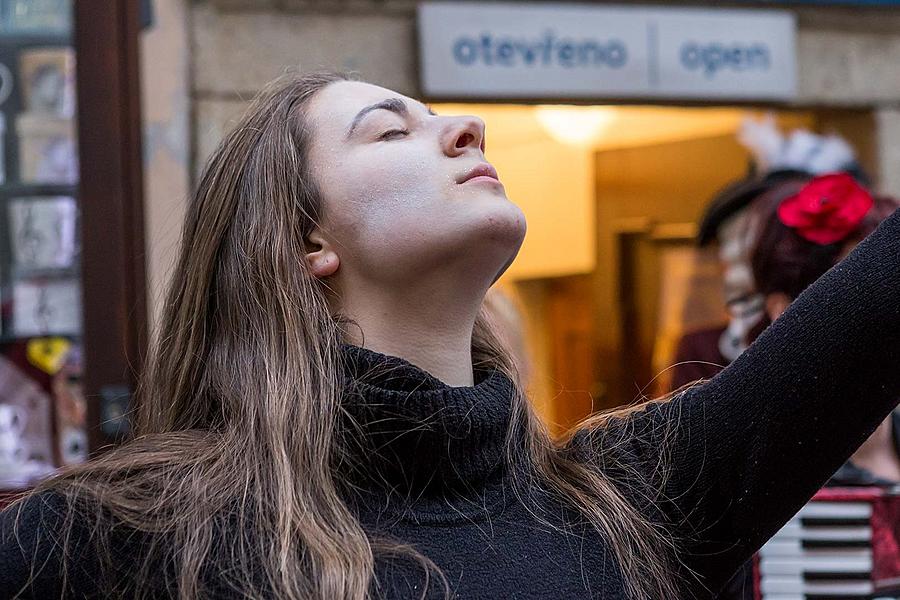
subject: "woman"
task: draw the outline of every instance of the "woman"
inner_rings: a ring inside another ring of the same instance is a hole
[[[761,196],[749,216],[757,241],[750,255],[753,280],[763,298],[767,320],[763,327],[779,318],[802,292],[835,265],[898,208],[897,200],[885,197],[874,197],[847,172],[838,172],[819,176],[797,175],[780,183]],[[900,484],[900,415],[894,413],[883,421],[876,430],[828,480],[826,486],[874,486],[891,487]],[[719,595],[719,600],[753,599],[752,567],[748,562]]]
[[[753,277],[765,299],[766,314],[772,322],[780,317],[803,290],[836,264],[898,208],[898,202],[892,198],[874,197],[848,173],[834,173],[814,178],[791,182],[769,194],[759,208],[759,238],[752,257]],[[880,426],[829,480],[829,485],[871,485],[892,486],[900,483],[900,457],[895,439],[900,433],[893,431],[894,414],[883,420]]]
[[[754,278],[765,298],[766,312],[771,321],[776,320],[802,291],[838,262],[898,208],[898,202],[891,198],[872,196],[848,174],[831,174],[809,180],[792,182],[770,196],[761,208],[759,241],[752,257]],[[899,417],[895,412],[881,423],[876,430],[829,480],[829,486],[865,485],[890,486],[900,484],[900,459],[897,440],[900,430],[894,430]],[[805,225],[798,222],[798,208],[802,203],[813,204],[821,197],[828,197],[833,203],[834,210],[822,211],[822,218]]]
[[[817,175],[846,171],[865,184],[868,180],[857,159],[855,151],[845,139],[833,134],[817,134],[805,129],[795,129],[788,133],[780,130],[772,113],[759,120],[748,117],[743,121],[737,134],[737,140],[750,154],[748,174],[719,191],[706,207],[698,227],[697,242],[701,247],[717,242],[728,321],[717,326],[687,332],[680,340],[676,350],[669,389],[675,390],[701,379],[710,379],[741,354],[767,324],[763,300],[755,289],[750,262],[756,233],[750,225],[753,205],[758,200],[787,182],[804,181]]]
[[[479,313],[486,290],[512,261],[523,238],[525,221],[484,159],[484,124],[475,117],[444,117],[390,90],[325,74],[281,80],[263,93],[212,156],[190,208],[158,346],[146,372],[132,442],[48,482],[5,515],[0,560],[0,588],[23,597],[92,596],[291,598],[706,598],[808,499],[893,407],[900,382],[894,366],[900,358],[900,217],[895,216],[842,265],[802,296],[762,339],[720,376],[673,399],[590,421],[563,445],[553,445],[517,386],[510,360]],[[865,398],[867,411],[851,410],[847,398]],[[767,401],[774,392],[795,400],[781,405]],[[867,341],[877,333],[882,340],[877,353]]]

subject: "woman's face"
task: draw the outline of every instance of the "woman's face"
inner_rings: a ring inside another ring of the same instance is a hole
[[[425,274],[450,269],[489,279],[488,285],[511,263],[526,233],[523,212],[507,198],[502,184],[484,157],[484,123],[476,117],[446,117],[436,115],[424,104],[384,88],[358,82],[337,82],[325,87],[311,100],[306,117],[313,131],[309,156],[312,174],[324,200],[324,212],[320,230],[339,258],[341,274],[394,285],[419,279]]]

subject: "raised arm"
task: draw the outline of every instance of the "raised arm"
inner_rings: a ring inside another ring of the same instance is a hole
[[[576,436],[574,444],[599,453],[617,446],[608,439],[628,430],[629,440],[619,452],[651,476],[662,491],[661,515],[681,543],[680,561],[702,580],[689,594],[694,599],[708,596],[702,587],[715,590],[809,499],[890,412],[900,398],[900,210],[844,260],[801,295],[791,306],[738,360],[706,384],[692,388],[666,403],[654,404],[598,432]],[[595,455],[600,465],[610,461]]]

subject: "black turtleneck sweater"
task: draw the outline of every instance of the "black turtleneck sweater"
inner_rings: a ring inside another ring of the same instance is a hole
[[[563,451],[606,473],[644,513],[678,539],[682,573],[695,572],[700,582],[685,585],[682,599],[707,598],[769,537],[794,514],[886,416],[900,398],[900,216],[898,212],[843,262],[810,288],[740,358],[711,381],[681,394],[668,403],[652,404],[601,429],[579,432]],[[529,465],[507,465],[504,443],[511,415],[512,383],[498,372],[477,372],[474,387],[453,388],[405,361],[355,347],[345,349],[350,382],[345,399],[348,448],[355,461],[343,476],[349,484],[348,501],[372,537],[388,537],[411,544],[443,570],[455,598],[624,598],[624,582],[606,540],[579,522],[578,517],[536,486],[514,494],[514,475]],[[25,585],[32,567],[38,572],[22,598],[59,597],[59,550],[47,540],[58,525],[58,501],[51,496],[31,500],[26,506],[18,541],[10,539],[11,515],[0,518],[0,589],[8,595]],[[406,560],[378,562],[376,597],[417,599],[423,590],[424,575]],[[72,599],[98,595],[90,546],[87,540],[78,557]],[[123,575],[140,560],[139,550],[124,543],[118,554]],[[656,496],[659,501],[651,506],[644,498]]]

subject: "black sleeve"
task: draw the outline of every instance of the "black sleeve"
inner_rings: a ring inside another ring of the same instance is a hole
[[[655,403],[602,429],[576,434],[572,446],[593,452],[592,460],[601,465],[610,462],[601,455],[612,448],[645,473],[659,492],[658,513],[680,544],[680,565],[699,576],[688,596],[703,599],[722,587],[729,577],[810,498],[891,411],[900,396],[900,215],[898,211],[842,262],[804,292],[791,306],[739,359],[706,384],[689,389],[667,403]],[[628,436],[623,451],[609,439]]]

